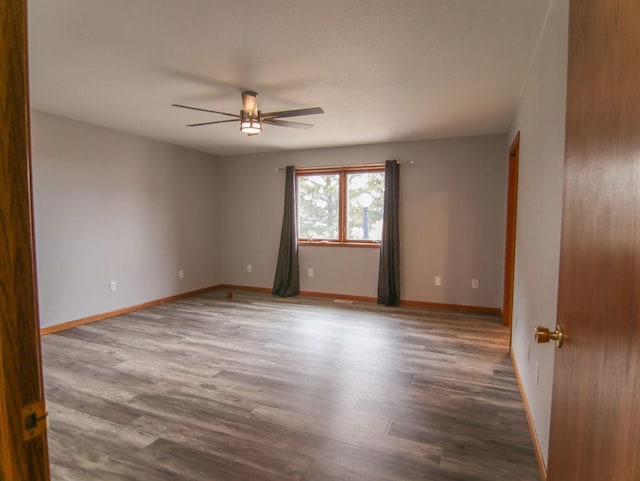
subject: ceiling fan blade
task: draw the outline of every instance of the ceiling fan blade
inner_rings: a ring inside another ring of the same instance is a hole
[[[312,124],[297,122],[286,121],[274,119],[263,119],[262,122],[266,124],[274,125],[284,127],[304,129],[309,129],[314,126]]]
[[[193,107],[177,104],[171,104],[172,106],[177,107],[194,110],[206,112],[219,114],[233,117],[237,119],[241,118],[238,114],[234,114],[223,112],[205,109]]]
[[[216,121],[190,124],[185,125],[189,127],[208,125],[223,123],[234,122],[238,122],[238,120],[236,119],[231,119],[229,120]]]
[[[271,119],[289,117],[308,115],[319,114],[325,113],[323,109],[319,107],[315,107],[313,108],[297,109],[293,110],[283,111],[264,113],[262,115],[263,119]]]

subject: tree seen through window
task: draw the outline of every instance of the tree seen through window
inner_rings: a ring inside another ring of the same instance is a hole
[[[297,174],[298,236],[302,242],[325,241],[335,243],[373,243],[381,241],[383,212],[384,184],[384,169],[376,167],[368,169],[344,167],[340,169],[307,172],[302,171]]]

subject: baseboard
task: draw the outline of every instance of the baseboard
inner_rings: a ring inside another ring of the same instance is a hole
[[[102,313],[87,317],[58,324],[40,329],[40,335],[46,335],[102,320],[136,311],[157,305],[189,297],[214,290],[219,289],[221,285],[216,285],[179,294],[158,299],[128,307],[112,311]]]
[[[547,472],[540,444],[534,424],[524,386],[519,370],[516,359],[512,351],[510,355],[514,369],[515,374],[521,395],[527,420],[531,434],[535,453],[539,468],[542,481],[547,481]]]
[[[481,306],[462,305],[430,302],[409,300],[401,300],[399,305],[437,309],[461,311],[495,315],[501,316],[502,312],[500,308],[496,308]],[[349,300],[363,302],[376,303],[378,299],[374,297],[351,295],[312,291],[300,291],[299,296],[332,299]],[[270,293],[273,289],[260,287],[240,285],[220,284],[220,289],[237,290],[242,290],[258,292]]]
[[[378,300],[372,297],[338,294],[321,292],[311,291],[300,291],[298,295],[305,297],[310,297],[330,299],[335,299],[357,301],[374,303]],[[270,293],[272,292],[272,288],[267,288],[251,286],[223,284],[219,286],[221,289],[232,290],[240,290],[257,292]]]
[[[402,305],[420,307],[435,309],[451,310],[460,311],[471,312],[501,316],[503,311],[499,308],[496,308],[483,306],[461,305],[455,304],[439,303],[423,301],[405,300],[401,300],[400,303]]]
[[[352,295],[347,295],[330,293],[311,291],[301,291],[300,295],[305,297],[309,297],[329,299],[347,300],[351,301],[371,303],[376,303],[377,299],[373,297],[362,296]]]
[[[233,290],[241,290],[265,293],[271,293],[272,288],[227,284],[216,285],[179,294],[158,299],[132,306],[54,325],[42,328],[40,334],[45,335],[125,314],[146,308],[207,292],[220,289]],[[497,308],[427,302],[408,300],[401,300],[400,305],[439,309],[472,312],[500,315],[501,311]],[[372,303],[376,303],[377,299],[373,297],[350,295],[311,291],[301,291],[300,295],[306,297],[347,300]]]
[[[260,287],[240,285],[226,284],[221,284],[217,287],[220,289],[227,290],[240,290],[265,293],[271,293],[273,288]]]

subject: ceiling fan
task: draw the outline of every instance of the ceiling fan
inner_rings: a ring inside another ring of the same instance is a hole
[[[283,127],[306,129],[313,127],[313,124],[280,120],[283,118],[325,113],[323,109],[318,107],[263,113],[258,110],[257,101],[258,94],[254,91],[243,91],[242,96],[243,108],[239,114],[235,114],[200,108],[177,104],[172,104],[172,106],[188,109],[214,113],[232,117],[234,119],[189,124],[186,126],[191,127],[232,122],[240,122],[240,130],[249,135],[258,135],[262,130],[263,124],[273,125]]]

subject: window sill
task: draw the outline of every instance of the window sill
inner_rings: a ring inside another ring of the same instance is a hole
[[[376,241],[366,242],[355,242],[323,241],[298,241],[298,246],[314,246],[337,247],[352,247],[375,248],[380,248],[381,243]]]

